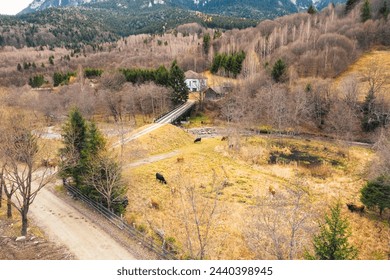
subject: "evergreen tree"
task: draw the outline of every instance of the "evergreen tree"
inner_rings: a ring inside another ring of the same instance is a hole
[[[169,73],[165,66],[160,66],[154,73],[154,79],[156,83],[160,85],[166,86],[168,85]]]
[[[44,77],[43,75],[37,75],[29,79],[29,84],[32,88],[36,88],[41,87],[44,83],[45,82]]]
[[[307,12],[312,15],[317,13],[317,11],[313,5],[311,4],[308,9]]]
[[[358,252],[356,248],[348,243],[348,239],[351,234],[347,220],[341,217],[340,203],[330,209],[331,213],[325,215],[325,222],[319,224],[320,230],[319,234],[315,235],[313,242],[315,254],[313,255],[307,253],[305,258],[315,260],[348,260],[356,258]]]
[[[106,140],[95,124],[96,123],[88,123],[82,116],[79,110],[76,108],[70,112],[69,117],[63,128],[63,141],[64,147],[60,151],[62,161],[60,165],[60,176],[64,178],[71,177],[76,187],[80,189],[84,194],[95,201],[101,202],[107,207],[117,213],[123,213],[128,203],[126,195],[127,187],[121,176],[121,169],[117,162],[106,153]]]
[[[106,149],[106,141],[103,135],[97,127],[95,123],[91,122],[87,127],[87,134],[86,149],[82,151],[83,155],[82,159],[89,161],[93,161],[96,156],[97,156]]]
[[[220,54],[216,54],[213,59],[212,65],[210,69],[211,73],[216,74],[221,66],[222,59],[222,55]]]
[[[211,39],[210,34],[208,33],[206,33],[203,38],[203,46],[204,52],[207,56],[208,55],[210,47]]]
[[[168,81],[169,86],[173,89],[173,92],[171,98],[172,102],[176,105],[186,102],[188,99],[189,90],[185,82],[185,76],[184,72],[177,64],[176,60],[172,63],[171,68],[169,74],[169,83]]]
[[[63,133],[62,135],[64,147],[60,150],[60,154],[62,161],[60,165],[60,173],[61,177],[66,178],[71,177],[77,187],[81,187],[82,183],[82,177],[85,172],[84,165],[85,167],[85,162],[84,158],[86,154],[84,150],[87,148],[87,126],[86,122],[78,108],[74,108],[70,113],[67,121],[63,127]]]
[[[371,18],[371,11],[370,4],[369,0],[365,0],[362,7],[361,8],[361,21],[364,22]]]
[[[20,63],[18,63],[17,68],[17,69],[20,73],[22,71],[22,67]]]
[[[104,137],[100,131],[93,122],[88,124],[87,123],[86,138],[86,143],[85,148],[81,151],[81,155],[79,163],[80,167],[83,172],[81,179],[81,183],[80,188],[87,196],[95,200],[99,200],[100,196],[98,192],[94,187],[90,185],[87,178],[90,174],[90,168],[94,163],[99,158],[100,154],[106,150],[106,141]],[[95,172],[100,172],[100,170],[95,170]]]
[[[389,8],[387,6],[387,2],[388,1],[384,0],[383,5],[379,10],[379,13],[386,21],[389,13]]]
[[[374,131],[375,129],[379,127],[380,123],[379,119],[375,113],[376,105],[374,92],[370,91],[365,98],[365,100],[362,107],[362,115],[363,113],[361,124],[363,131],[368,132]]]
[[[278,83],[283,81],[285,75],[286,69],[286,65],[282,59],[278,59],[280,60],[277,60],[273,67],[271,74],[274,81]]]
[[[345,13],[347,13],[353,9],[353,8],[359,0],[349,0],[346,2]]]
[[[377,207],[381,215],[386,208],[390,208],[390,178],[387,176],[381,176],[373,181],[369,181],[361,190],[361,200],[363,204],[370,208]]]
[[[86,68],[84,71],[84,76],[87,78],[94,78],[99,77],[103,74],[103,70],[99,69],[91,68]]]

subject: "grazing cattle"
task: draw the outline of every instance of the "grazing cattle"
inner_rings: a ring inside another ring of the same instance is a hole
[[[184,162],[184,158],[182,157],[178,157],[177,159],[177,163]]]
[[[228,140],[228,136],[223,136],[221,139],[221,141],[225,141]]]
[[[364,205],[358,206],[354,204],[350,203],[347,203],[347,205],[348,209],[352,212],[358,212],[363,213],[365,208],[365,206]]]
[[[150,207],[150,208],[158,210],[160,209],[159,203],[155,201],[152,199],[151,198]]]
[[[167,184],[167,182],[163,176],[162,174],[158,173],[156,173],[156,180],[159,180],[161,183],[166,184]]]
[[[41,162],[41,166],[44,167],[51,168],[49,169],[54,168],[58,167],[57,166],[57,163],[55,159],[43,159]]]
[[[270,186],[269,189],[269,193],[273,196],[274,196],[276,192],[274,188]]]
[[[201,142],[201,138],[199,137],[195,139],[194,142],[194,143]]]

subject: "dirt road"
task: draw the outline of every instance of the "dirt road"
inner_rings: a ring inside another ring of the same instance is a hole
[[[52,193],[50,190],[43,188],[40,191],[30,209],[30,216],[39,227],[42,228],[51,239],[67,246],[76,259],[89,260],[116,260],[123,259],[130,260],[135,258],[132,254],[125,249],[114,239],[76,209],[65,202]]]
[[[175,150],[173,151],[168,153],[160,154],[148,157],[128,164],[122,167],[125,168],[131,168],[147,164],[162,160],[173,157],[179,154],[179,151]]]

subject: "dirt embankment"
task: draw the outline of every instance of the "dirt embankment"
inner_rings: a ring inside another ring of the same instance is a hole
[[[69,260],[74,259],[73,254],[65,247],[47,240],[47,238],[38,236],[36,235],[41,235],[40,233],[36,234],[29,233],[25,240],[19,241],[15,240],[19,236],[15,233],[19,232],[18,221],[11,219],[6,219],[4,214],[0,218],[0,259],[3,260]]]

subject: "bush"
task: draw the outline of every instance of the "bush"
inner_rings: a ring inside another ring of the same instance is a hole
[[[29,85],[33,88],[38,88],[42,86],[45,82],[44,77],[43,75],[37,75],[29,79]]]
[[[378,208],[381,216],[385,208],[390,208],[390,178],[387,176],[380,176],[374,180],[367,183],[366,186],[361,189],[361,200],[363,204],[369,208]]]
[[[76,73],[74,72],[69,72],[65,74],[57,72],[55,72],[53,76],[53,83],[54,87],[56,87],[60,85],[68,84],[71,76],[75,77],[76,75]]]
[[[103,70],[99,69],[90,68],[86,68],[84,71],[84,76],[87,78],[94,78],[99,77],[103,74]]]

